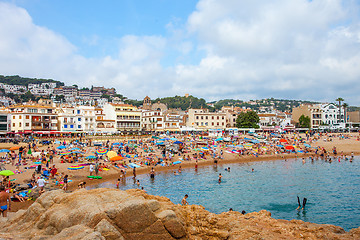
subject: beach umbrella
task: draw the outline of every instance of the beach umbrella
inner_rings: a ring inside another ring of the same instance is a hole
[[[120,143],[118,142],[114,142],[116,143],[112,143],[112,145],[120,145]]]
[[[35,157],[37,157],[41,155],[41,152],[33,152],[31,155]]]
[[[170,138],[170,140],[174,141],[178,141],[177,140],[176,138]]]
[[[82,169],[85,167],[83,166],[72,166],[67,169],[72,170],[77,170]]]
[[[61,152],[60,155],[67,155],[73,153],[71,151],[67,151],[65,152]]]
[[[289,145],[284,147],[286,148],[285,149],[289,150],[293,150],[295,148],[293,146]]]
[[[0,175],[3,176],[7,176],[14,175],[14,172],[13,172],[9,170],[2,170],[4,171],[0,171]]]
[[[285,146],[281,145],[275,145],[278,147],[283,148]]]
[[[96,151],[97,154],[102,155],[107,153],[109,151],[106,149],[100,149]]]
[[[75,147],[68,150],[73,150],[71,151],[76,150],[80,150],[80,148]]]
[[[91,155],[84,158],[88,159],[96,159],[96,156]]]
[[[311,148],[311,145],[307,144],[304,144],[305,147]]]
[[[54,144],[61,144],[61,142],[59,141],[55,141]]]
[[[152,136],[153,139],[158,139],[160,138],[156,136]]]
[[[123,159],[123,157],[119,156],[115,156],[109,159],[112,161],[118,161]]]
[[[214,140],[216,141],[223,141],[223,138],[218,138],[216,139]]]
[[[209,150],[209,148],[207,147],[202,147],[203,150]]]
[[[65,149],[67,147],[63,145],[60,146],[58,146],[57,149]]]
[[[83,152],[79,151],[74,151],[71,153],[79,154],[83,154]]]
[[[106,152],[108,153],[106,154],[108,158],[109,156],[110,160],[111,158],[117,156],[117,153],[114,151],[109,151],[110,152]]]
[[[21,147],[17,146],[14,146],[12,147],[8,150],[15,151],[13,150],[17,150]]]
[[[286,143],[288,141],[285,139],[280,139],[279,141],[283,143]]]
[[[183,144],[183,142],[179,141],[175,141],[174,144]]]
[[[9,152],[11,151],[7,149],[0,149],[0,153]]]

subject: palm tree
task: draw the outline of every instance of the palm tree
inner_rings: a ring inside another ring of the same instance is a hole
[[[347,103],[343,103],[342,107],[344,108],[344,121],[346,125],[346,119],[347,121],[346,116],[346,110],[349,105]]]
[[[338,101],[339,105],[338,103],[339,111],[339,115],[340,115],[338,119],[340,122],[341,118],[341,102],[345,100],[344,99],[340,97],[338,98],[334,101]]]

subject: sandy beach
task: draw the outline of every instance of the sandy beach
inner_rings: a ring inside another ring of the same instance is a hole
[[[228,147],[223,143],[218,144],[216,151],[222,151],[223,155],[218,158],[218,164],[223,164],[244,162],[280,160],[286,158],[305,157],[309,157],[315,154],[314,149],[317,148],[321,149],[324,148],[328,153],[332,154],[333,147],[336,147],[338,156],[360,155],[359,133],[346,133],[342,135],[336,134],[331,134],[327,136],[323,136],[317,140],[308,139],[312,147],[311,152],[305,153],[265,153],[256,155],[252,154],[248,155],[242,155],[238,153],[232,153],[226,150]],[[120,169],[115,167],[110,161],[107,161],[105,156],[100,162],[105,164],[105,169],[100,168],[99,175],[103,179],[88,179],[89,171],[89,166],[85,166],[83,169],[75,170],[67,170],[71,166],[90,162],[85,159],[79,162],[71,163],[61,163],[60,155],[56,154],[54,157],[54,162],[59,174],[68,174],[70,179],[68,191],[77,190],[79,182],[86,182],[87,186],[104,182],[116,182],[120,175]],[[143,164],[141,167],[136,169],[136,174],[149,174],[151,167],[154,167],[155,172],[167,171],[170,170],[176,171],[180,168],[194,168],[196,164],[196,160],[191,157],[188,161],[181,159],[188,155],[192,155],[196,152],[189,146],[190,151],[185,155],[173,154],[171,161],[168,160],[168,166],[147,166]],[[9,177],[17,184],[23,184],[28,182],[35,170],[26,168],[35,164],[28,159],[27,164],[16,167],[10,163],[3,163],[6,169],[16,172],[16,170],[21,172]],[[204,158],[197,158],[197,164],[199,168],[205,166],[214,164],[214,157],[210,154],[206,154]],[[11,211],[16,211],[19,209],[26,208],[34,202],[32,200],[24,202],[13,202]],[[37,151],[46,151],[50,149],[56,149],[60,144],[45,145],[37,144]],[[97,147],[84,147],[85,155],[92,155],[96,151]],[[154,146],[153,147],[154,152],[152,153],[154,158],[161,158],[161,151]],[[8,149],[16,145],[9,143],[0,143],[0,149]],[[285,136],[281,136],[287,139],[290,143],[297,137],[292,134],[288,134]],[[140,147],[136,149],[139,155],[145,154],[144,147]],[[49,179],[48,184],[57,188],[61,186],[55,186],[56,180]],[[132,168],[127,168],[126,176],[132,176]],[[169,163],[178,161],[183,160],[180,164],[173,165]],[[120,163],[129,163],[129,159],[117,162]],[[306,139],[305,135],[301,133],[300,137]],[[251,138],[251,136],[241,136],[241,138]],[[28,146],[23,143],[15,146]],[[111,139],[110,144],[118,140]],[[1,153],[0,157],[5,155],[5,153]],[[180,139],[180,136],[175,136]],[[144,143],[147,140],[143,139]]]

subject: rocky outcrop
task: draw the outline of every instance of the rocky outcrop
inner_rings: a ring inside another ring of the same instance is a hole
[[[257,213],[242,214],[237,212],[228,212],[217,215],[206,211],[203,207],[194,205],[188,206],[175,205],[167,198],[148,195],[140,190],[132,190],[124,191],[113,189],[99,189],[90,190],[80,189],[68,194],[60,190],[51,191],[43,194],[25,211],[19,211],[7,221],[1,218],[0,231],[0,238],[5,239],[118,239],[144,239],[167,239],[227,239],[231,240],[236,239],[360,239],[360,228],[354,229],[346,233],[342,228],[330,225],[324,225],[309,223],[297,220],[288,221],[272,219],[270,213],[264,210]]]

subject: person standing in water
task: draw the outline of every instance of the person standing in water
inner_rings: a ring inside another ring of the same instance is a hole
[[[188,205],[188,204],[187,200],[188,196],[186,193],[183,199],[182,199],[181,203],[183,206]]]
[[[220,184],[222,180],[222,176],[220,172],[218,181]]]
[[[153,179],[155,178],[155,171],[153,167],[152,167],[150,171],[150,178]]]

